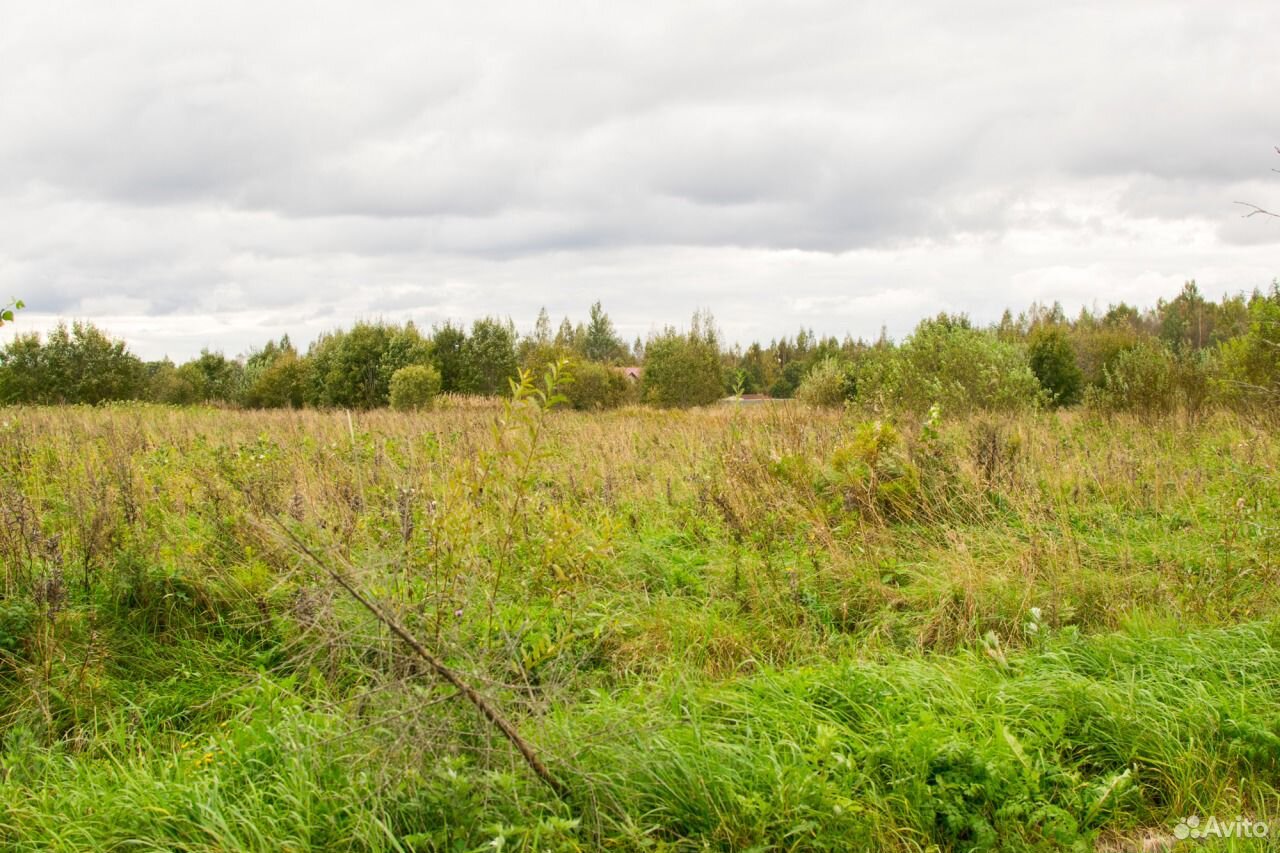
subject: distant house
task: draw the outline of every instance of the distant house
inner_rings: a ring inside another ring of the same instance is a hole
[[[639,366],[625,366],[614,368],[618,371],[632,384],[639,383],[642,377],[643,371],[643,367]]]

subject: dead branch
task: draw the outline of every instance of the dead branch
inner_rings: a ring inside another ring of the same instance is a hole
[[[1249,218],[1257,215],[1261,215],[1280,218],[1280,214],[1276,213],[1270,211],[1248,202],[1236,201],[1234,203],[1251,208],[1250,212],[1242,215],[1242,218]]]
[[[1258,215],[1280,218],[1280,213],[1276,213],[1263,208],[1259,206],[1248,202],[1238,201],[1233,202],[1250,208],[1250,212],[1242,215],[1242,218],[1249,218]],[[1276,153],[1280,155],[1280,146],[1275,146]],[[1271,171],[1280,172],[1280,169],[1273,169]]]
[[[357,588],[347,575],[330,565],[278,519],[274,519],[279,527],[298,550],[323,571],[348,594],[404,643],[440,677],[451,685],[483,714],[519,752],[534,774],[560,798],[565,799],[570,791],[542,762],[530,744],[521,737],[516,728],[493,704],[473,688],[456,672],[441,661],[403,626]]]

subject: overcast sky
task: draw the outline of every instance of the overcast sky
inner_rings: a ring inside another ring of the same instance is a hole
[[[1236,199],[1280,207],[1280,51],[1280,2],[1089,3],[620,2],[569,3],[81,2],[0,2],[0,293],[29,303],[15,329],[45,328],[57,317],[88,319],[125,338],[141,356],[185,358],[207,345],[234,354],[287,331],[299,342],[363,316],[430,323],[499,313],[530,329],[540,306],[578,318],[599,298],[628,339],[708,307],[730,340],[766,339],[809,326],[821,333],[902,336],[924,315],[962,310],[983,321],[1038,299],[1078,306],[1171,297],[1189,277],[1212,295],[1267,286],[1280,272],[1280,219],[1242,219]]]

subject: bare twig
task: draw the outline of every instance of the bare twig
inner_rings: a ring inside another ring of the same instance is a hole
[[[1249,218],[1258,215],[1280,218],[1280,213],[1276,213],[1249,202],[1237,201],[1233,202],[1250,208],[1250,212],[1243,214],[1243,218]],[[1280,146],[1275,146],[1276,153],[1280,155]],[[1280,169],[1273,169],[1271,171],[1280,172]]]
[[[1236,201],[1234,203],[1251,208],[1250,212],[1242,215],[1242,218],[1249,218],[1256,215],[1261,215],[1280,218],[1280,214],[1276,213],[1270,211],[1248,202]]]
[[[326,562],[279,519],[275,519],[277,524],[297,549],[315,564],[355,600],[403,642],[441,678],[450,684],[472,704],[514,745],[534,774],[558,796],[564,799],[569,792],[567,788],[542,762],[530,744],[521,737],[516,728],[493,704],[473,688],[456,672],[441,661],[396,620],[360,591],[346,575]]]

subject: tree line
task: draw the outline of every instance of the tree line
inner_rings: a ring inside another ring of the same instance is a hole
[[[820,337],[807,330],[762,344],[724,346],[710,313],[698,312],[686,328],[669,327],[627,344],[599,302],[591,307],[587,321],[575,325],[566,318],[555,331],[544,308],[529,333],[520,334],[510,320],[486,316],[467,327],[448,322],[424,331],[412,323],[365,321],[323,335],[301,352],[286,335],[236,358],[208,349],[184,363],[140,360],[124,343],[88,322],[62,323],[46,335],[20,333],[0,350],[0,404],[94,404],[116,400],[143,400],[174,404],[210,404],[256,408],[307,407],[414,409],[428,404],[439,394],[502,395],[521,368],[538,374],[561,358],[571,362],[573,381],[565,391],[575,409],[603,409],[631,403],[683,408],[747,394],[800,399],[815,405],[863,404],[924,411],[936,404],[949,411],[1085,404],[1103,410],[1153,413],[1211,405],[1270,406],[1280,400],[1280,287],[1211,300],[1189,281],[1176,297],[1143,310],[1123,303],[1067,317],[1060,305],[1034,305],[1016,316],[1008,310],[997,323],[979,327],[964,316],[943,314],[924,320],[902,341]],[[624,374],[625,366],[640,366],[638,380]]]

